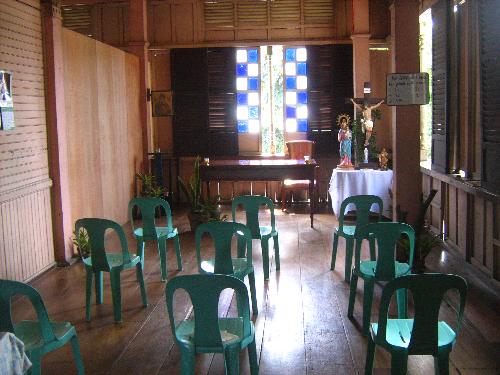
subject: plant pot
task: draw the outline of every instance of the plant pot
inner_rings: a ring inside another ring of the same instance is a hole
[[[190,224],[191,230],[192,231],[194,232],[198,226],[204,223],[208,222],[209,218],[206,214],[202,213],[197,213],[189,212],[188,215],[188,219]]]

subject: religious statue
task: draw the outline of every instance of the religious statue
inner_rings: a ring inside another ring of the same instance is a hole
[[[371,136],[374,123],[372,119],[372,110],[380,106],[384,101],[384,99],[374,105],[368,105],[366,102],[362,105],[357,104],[351,97],[351,102],[354,104],[355,108],[361,111],[363,118],[361,121],[362,125],[362,129],[365,134],[365,139],[364,146],[369,146],[369,140]]]
[[[389,158],[389,156],[385,148],[382,148],[382,149],[378,156],[379,162],[380,170],[387,170],[387,166]]]
[[[338,134],[338,140],[340,144],[339,152],[340,156],[340,164],[336,167],[341,168],[353,168],[351,161],[351,155],[352,135],[351,131],[349,127],[350,120],[350,116],[346,114],[340,114],[337,118],[337,122],[340,128]]]

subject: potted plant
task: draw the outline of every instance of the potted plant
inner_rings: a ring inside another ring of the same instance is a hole
[[[427,198],[423,201],[423,194],[421,197],[421,206],[416,221],[412,225],[415,231],[415,245],[412,269],[413,272],[418,273],[424,272],[425,266],[425,259],[432,249],[442,244],[441,233],[436,234],[431,231],[428,225],[425,224],[425,214],[432,200],[438,191],[432,188]],[[409,261],[409,242],[407,238],[402,238],[398,243],[399,250],[398,259],[404,261]],[[400,222],[406,222],[407,212],[402,211],[399,206],[396,207],[397,219]]]
[[[190,223],[191,229],[194,231],[199,224],[211,221],[223,221],[227,220],[227,215],[221,216],[221,211],[219,205],[218,207],[219,196],[214,197],[212,200],[204,198],[202,194],[202,186],[199,169],[200,165],[200,157],[197,157],[194,162],[194,173],[190,176],[189,181],[185,182],[179,175],[178,179],[180,188],[186,197],[189,204],[188,218]]]
[[[166,190],[161,186],[157,185],[156,181],[155,176],[149,173],[136,173],[136,179],[141,181],[141,191],[139,195],[142,197],[146,197],[165,198]],[[161,217],[159,216],[165,215],[162,208],[158,206],[156,213],[155,212],[156,217]],[[140,219],[140,214],[137,212],[134,212],[134,218]]]
[[[90,242],[88,234],[84,228],[80,228],[79,232],[74,231],[73,233],[73,237],[71,238],[73,243],[77,248],[78,253],[80,257],[82,260],[85,258],[89,257],[91,253],[91,249]]]

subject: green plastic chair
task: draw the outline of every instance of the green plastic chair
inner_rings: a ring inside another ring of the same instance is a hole
[[[467,285],[463,278],[456,275],[434,274],[421,274],[400,277],[388,283],[382,292],[378,323],[371,323],[365,368],[365,375],[371,375],[372,371],[376,344],[391,352],[391,375],[403,375],[407,373],[407,363],[408,355],[433,355],[435,360],[435,374],[445,375],[449,374],[449,355],[455,343],[460,327],[466,299]],[[388,312],[392,295],[402,288],[406,290],[410,290],[413,297],[415,313],[413,319],[388,319]],[[444,295],[450,289],[458,290],[460,297],[460,305],[457,314],[456,330],[454,331],[446,322],[438,320],[440,305]]]
[[[334,229],[334,233],[331,264],[331,270],[335,269],[336,258],[338,246],[339,237],[344,237],[346,242],[345,269],[345,281],[349,283],[351,276],[352,259],[353,255],[356,228],[364,226],[370,222],[370,211],[373,205],[378,206],[378,212],[376,212],[375,220],[379,222],[383,211],[383,202],[380,197],[373,195],[357,195],[346,198],[341,204],[339,222],[339,226]],[[345,224],[345,210],[350,203],[356,206],[356,221],[352,224]],[[365,239],[358,236],[361,245],[362,240]],[[374,259],[375,255],[371,253],[371,259]],[[374,247],[370,246],[370,250]]]
[[[224,275],[185,275],[172,278],[166,285],[166,301],[172,332],[181,353],[181,375],[194,375],[195,367],[195,353],[224,353],[226,373],[230,375],[239,374],[239,353],[243,348],[248,348],[251,375],[257,375],[259,371],[257,359],[254,325],[250,318],[247,288],[242,281],[232,276]],[[194,320],[184,320],[176,325],[173,309],[173,297],[176,289],[184,289],[190,296],[194,312]],[[218,317],[218,305],[221,292],[228,288],[234,290],[237,296],[238,310],[238,317]]]
[[[375,241],[378,247],[376,260],[364,261],[360,261],[361,253],[361,241],[357,242],[355,254],[355,266],[352,271],[348,310],[348,317],[352,318],[353,314],[358,278],[361,277],[364,281],[363,308],[363,334],[368,335],[375,281],[390,281],[397,277],[411,273],[411,266],[413,262],[413,258],[415,239],[415,234],[413,228],[408,224],[393,222],[381,222],[367,225],[363,227],[358,227],[356,234],[363,238],[370,236],[370,253],[375,253]],[[410,250],[409,263],[401,263],[395,260],[396,243],[404,233],[408,237],[410,245]],[[398,317],[405,318],[407,314],[406,308],[407,304],[406,292],[403,289],[397,292],[398,312]]]
[[[0,280],[0,331],[9,332],[13,333],[24,343],[25,349],[32,365],[29,371],[34,375],[41,374],[41,359],[45,354],[58,349],[66,344],[70,341],[78,374],[81,375],[85,374],[83,362],[81,357],[79,344],[75,327],[68,322],[51,322],[42,299],[37,290],[30,286],[21,282],[6,280]],[[17,295],[22,295],[27,297],[30,301],[37,315],[38,321],[22,321],[17,324],[13,324],[11,312],[11,298]]]
[[[167,201],[160,198],[148,197],[142,197],[140,198],[134,198],[129,202],[128,209],[132,230],[137,241],[137,253],[141,258],[142,265],[144,268],[144,251],[145,241],[156,241],[160,258],[161,276],[162,281],[167,280],[167,239],[173,239],[177,258],[177,267],[178,271],[182,271],[182,260],[180,250],[180,245],[178,231],[172,224],[172,216],[170,207]],[[167,221],[167,227],[156,226],[155,219],[155,213],[157,208],[161,209],[165,212]],[[142,219],[142,227],[136,227],[133,213],[134,207],[138,207],[141,213]]]
[[[114,316],[115,322],[121,322],[121,291],[120,274],[122,270],[129,269],[135,267],[136,271],[136,276],[140,286],[142,301],[144,307],[148,305],[143,275],[143,271],[140,256],[133,254],[129,254],[126,238],[122,227],[117,223],[110,220],[98,218],[84,218],[76,221],[75,226],[75,230],[77,234],[82,228],[88,233],[90,244],[90,256],[83,259],[87,275],[86,280],[86,320],[90,321],[91,313],[90,309],[93,277],[95,274],[95,280],[96,304],[102,304],[103,300],[103,281],[102,272],[109,272],[111,284]],[[105,234],[108,229],[115,231],[118,236],[121,246],[121,252],[106,252],[105,241]]]
[[[231,222],[217,221],[200,224],[195,231],[195,239],[196,253],[198,264],[199,272],[207,274],[220,274],[233,275],[242,281],[248,274],[252,302],[252,310],[254,315],[258,315],[258,310],[256,297],[254,268],[252,262],[252,241],[250,231],[244,224]],[[203,260],[201,256],[201,240],[205,232],[209,234],[213,240],[215,249],[215,258]],[[237,257],[233,258],[231,254],[231,244],[233,236],[236,236],[238,244]],[[243,242],[247,246],[240,246]]]
[[[234,198],[232,202],[232,214],[233,222],[236,222],[236,208],[241,205],[245,211],[246,217],[246,224],[251,233],[252,239],[260,239],[261,243],[263,263],[264,275],[265,280],[269,280],[269,239],[273,237],[276,270],[280,270],[279,243],[278,232],[275,225],[275,220],[274,205],[271,199],[258,195],[243,195]],[[270,211],[271,218],[270,221],[270,226],[259,226],[259,210],[262,205],[265,205]]]

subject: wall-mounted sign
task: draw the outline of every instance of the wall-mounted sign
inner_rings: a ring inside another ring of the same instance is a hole
[[[388,74],[386,82],[387,86],[387,96],[386,105],[424,105],[429,103],[429,77],[428,73],[417,73],[405,74],[395,73],[393,74]]]
[[[12,73],[7,71],[0,70],[0,130],[9,130],[13,129],[15,125],[14,120],[14,115],[12,95]]]

